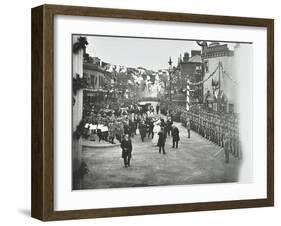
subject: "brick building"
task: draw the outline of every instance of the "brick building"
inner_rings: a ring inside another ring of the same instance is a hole
[[[183,79],[183,81],[187,81],[188,80],[193,83],[202,81],[202,73],[201,69],[202,63],[201,51],[196,50],[192,50],[191,52],[191,56],[190,57],[189,53],[185,53],[182,60],[180,60],[179,64],[178,68],[179,66],[180,73]],[[203,101],[203,85],[199,85],[201,86],[189,86],[190,91],[189,94],[189,98],[188,102],[191,104],[200,103]],[[182,84],[186,90],[187,87],[187,83],[186,82],[182,82]]]

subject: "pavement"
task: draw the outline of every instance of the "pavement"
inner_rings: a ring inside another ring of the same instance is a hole
[[[232,156],[230,156],[230,163],[225,163],[224,152],[222,148],[203,138],[198,134],[192,131],[190,140],[187,137],[187,130],[179,123],[174,123],[180,130],[179,149],[172,148],[172,140],[170,136],[167,139],[165,148],[167,155],[159,154],[158,147],[152,145],[151,138],[146,137],[143,143],[139,135],[135,136],[132,140],[133,146],[131,165],[129,168],[124,168],[121,156],[121,149],[119,145],[114,147],[100,148],[83,146],[82,157],[88,167],[89,172],[84,178],[82,182],[82,189],[93,189],[110,188],[133,187],[177,185],[237,182],[239,174],[240,161]]]

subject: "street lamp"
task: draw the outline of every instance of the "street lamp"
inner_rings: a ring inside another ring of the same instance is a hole
[[[169,67],[169,71],[168,69],[169,73],[169,80],[170,84],[169,91],[169,95],[170,103],[172,101],[171,94],[171,81],[172,67],[172,61],[170,56],[169,58],[169,62],[168,60]]]

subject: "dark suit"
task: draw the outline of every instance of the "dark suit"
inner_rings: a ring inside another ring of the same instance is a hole
[[[173,122],[172,120],[168,120],[166,123],[167,127],[167,134],[170,136],[171,131]]]
[[[158,104],[156,107],[156,113],[159,114],[159,110],[160,106]]]
[[[162,131],[161,130],[158,134],[158,136],[159,136],[157,145],[159,148],[159,152],[160,154],[162,149],[163,150],[163,154],[165,154],[165,146],[166,136],[164,132]]]
[[[121,143],[122,153],[122,158],[124,159],[124,163],[125,167],[130,166],[131,155],[132,151],[132,143],[130,139],[128,141],[124,139],[124,141],[123,139]]]
[[[148,127],[149,127],[148,133],[148,137],[150,137],[150,133],[152,136],[152,140],[154,136],[154,134],[153,130],[154,126],[153,121],[149,121]]]
[[[146,135],[146,125],[141,123],[139,126],[139,129],[142,141],[144,141],[144,139]]]
[[[178,148],[178,142],[180,139],[179,135],[179,131],[177,127],[174,127],[172,130],[173,145],[173,149],[174,147]]]

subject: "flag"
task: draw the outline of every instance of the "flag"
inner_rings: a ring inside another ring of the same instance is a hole
[[[213,79],[212,80],[211,84],[213,88],[214,89],[218,89],[219,87],[219,81],[217,81]]]
[[[115,71],[115,65],[110,65],[109,69],[106,71],[111,72]]]
[[[137,70],[138,68],[138,73],[141,75],[145,74],[146,70],[144,68],[138,67]]]
[[[127,69],[127,73],[133,76],[137,74],[138,72],[138,70],[134,68],[128,67]]]
[[[126,73],[127,72],[127,68],[123,66],[120,66],[119,71],[119,73]]]
[[[119,74],[121,70],[121,66],[119,65],[117,65],[115,70],[116,70]]]

